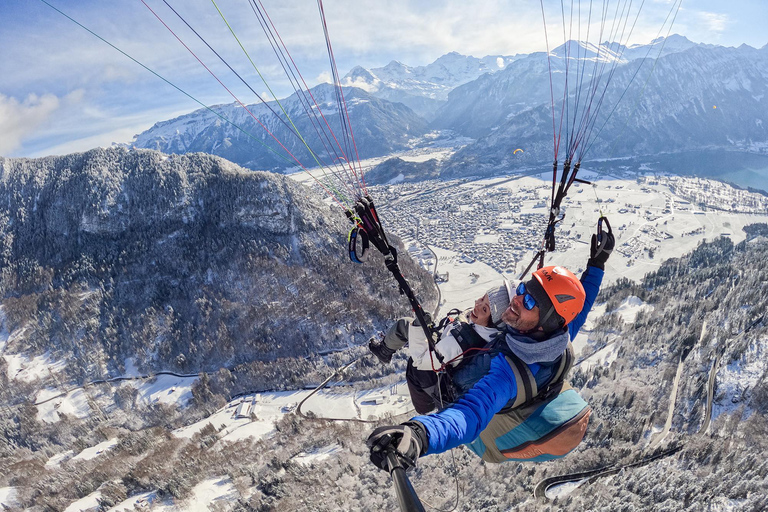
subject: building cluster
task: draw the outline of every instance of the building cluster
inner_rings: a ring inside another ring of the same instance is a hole
[[[689,203],[679,209],[684,210],[692,204],[703,210],[710,209],[741,213],[760,214],[768,213],[768,197],[757,192],[739,189],[721,182],[702,178],[674,176],[662,176],[653,178],[645,178],[648,184],[654,183],[668,186],[672,193],[685,199]]]
[[[465,180],[443,181],[430,180],[416,183],[403,183],[377,187],[375,195],[385,229],[408,241],[410,254],[425,268],[430,268],[436,257],[425,245],[453,251],[459,261],[485,263],[501,273],[513,274],[527,266],[533,254],[539,250],[549,216],[548,201],[550,196],[542,188],[524,185],[513,191],[498,184],[475,184]],[[624,185],[607,183],[601,188],[615,190],[614,197],[603,197],[595,213],[606,211],[613,221],[619,241],[616,250],[625,256],[631,265],[640,260],[652,258],[664,242],[674,237],[666,229],[676,212],[705,215],[707,210],[714,209],[750,213],[768,213],[768,197],[753,192],[741,190],[719,182],[697,178],[670,176],[635,176],[641,191],[664,201],[631,200]],[[569,222],[557,224],[557,251],[565,251],[577,245],[588,243],[569,216]],[[585,189],[576,186],[564,203],[563,212],[570,208],[583,209],[579,194]],[[686,236],[703,234],[704,228],[699,228],[682,234]],[[637,230],[630,233],[630,227],[637,224]],[[450,276],[445,274],[439,278],[447,281]],[[669,187],[669,191],[657,187]]]
[[[516,265],[539,248],[548,217],[547,202],[541,197],[539,188],[521,188],[513,193],[502,187],[490,187],[472,188],[456,186],[458,182],[444,182],[429,181],[416,184],[393,185],[376,192],[380,204],[379,211],[387,229],[406,239],[414,239],[426,244],[455,252],[466,262],[480,261],[500,272],[514,273]],[[424,264],[434,256],[430,253],[414,249],[412,255]],[[571,245],[564,233],[559,233],[558,249],[566,249]],[[521,204],[530,205],[525,212],[521,212]]]

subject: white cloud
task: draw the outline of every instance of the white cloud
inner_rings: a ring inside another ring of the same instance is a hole
[[[330,71],[323,71],[315,78],[315,82],[318,83],[331,83],[333,82]]]
[[[719,34],[725,31],[730,23],[730,19],[727,14],[723,14],[711,12],[699,11],[697,15],[704,27],[713,32]]]
[[[22,101],[0,94],[0,134],[0,155],[9,154],[21,146],[25,137],[33,133],[50,118],[53,113],[60,108],[60,99],[51,94],[40,96],[32,94]]]

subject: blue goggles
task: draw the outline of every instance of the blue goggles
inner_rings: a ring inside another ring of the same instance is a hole
[[[523,297],[523,304],[526,310],[531,310],[537,306],[537,302],[531,294],[527,292],[524,282],[520,282],[516,290],[516,294]]]

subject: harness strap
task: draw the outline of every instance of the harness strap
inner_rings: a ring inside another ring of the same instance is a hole
[[[538,395],[538,387],[536,383],[535,378],[527,365],[518,358],[513,356],[505,355],[506,358],[513,372],[517,386],[517,395],[515,401],[510,405],[504,407],[499,413],[503,413],[526,404]]]
[[[498,414],[503,414],[515,409],[525,407],[537,401],[543,401],[560,392],[564,384],[567,375],[573,365],[574,357],[572,344],[569,342],[567,347],[560,359],[560,363],[550,379],[543,388],[539,388],[534,377],[527,364],[512,354],[504,354],[513,372],[517,386],[517,395],[514,401],[503,408]]]
[[[349,236],[349,254],[352,261],[357,263],[361,262],[353,245],[355,241],[359,233],[365,250],[365,241],[367,235],[368,242],[381,252],[384,257],[385,266],[392,274],[399,286],[400,293],[408,298],[415,315],[423,330],[430,349],[436,356],[439,362],[443,364],[444,358],[435,348],[436,340],[432,322],[427,320],[425,313],[409,284],[402,274],[397,261],[397,250],[389,244],[372,199],[369,195],[358,199],[355,203],[354,212],[347,210],[346,215],[355,226]]]

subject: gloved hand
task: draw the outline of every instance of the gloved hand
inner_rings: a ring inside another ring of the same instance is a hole
[[[371,433],[366,442],[370,450],[370,459],[373,464],[386,471],[390,470],[387,461],[387,456],[390,450],[394,450],[399,460],[405,469],[414,466],[417,458],[425,453],[428,446],[428,442],[426,428],[419,421],[410,421],[399,425],[378,427]]]
[[[587,263],[588,266],[592,266],[604,270],[606,262],[615,246],[615,238],[607,218],[601,217],[598,226],[598,233],[591,236],[590,257]],[[608,227],[608,231],[603,231],[601,226],[603,219]]]

